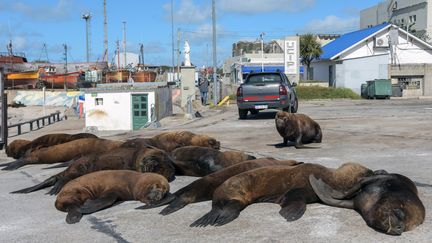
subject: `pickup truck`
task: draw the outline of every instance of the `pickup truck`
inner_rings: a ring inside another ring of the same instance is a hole
[[[294,113],[296,113],[298,108],[298,99],[294,87],[296,87],[296,83],[290,83],[290,82],[284,73],[276,72],[262,72],[258,73],[252,73],[247,76],[245,81],[237,90],[237,102],[239,118],[242,119],[246,119],[249,111],[252,114],[257,114],[260,110],[269,109],[280,109]]]

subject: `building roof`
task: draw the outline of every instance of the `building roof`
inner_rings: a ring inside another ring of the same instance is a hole
[[[320,57],[321,60],[330,60],[335,58],[341,54],[342,52],[364,40],[369,38],[379,32],[391,26],[392,25],[388,23],[384,23],[373,27],[360,30],[352,32],[345,34],[324,46],[322,48],[323,53]]]

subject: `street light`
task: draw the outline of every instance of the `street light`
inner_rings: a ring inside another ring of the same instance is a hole
[[[260,35],[261,43],[261,72],[264,72],[264,46],[263,37],[265,34],[263,31]]]

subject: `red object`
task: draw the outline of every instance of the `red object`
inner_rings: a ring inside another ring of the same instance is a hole
[[[279,88],[279,94],[280,96],[287,95],[287,90],[285,86],[284,85],[280,85]]]
[[[241,85],[237,90],[237,95],[236,93],[237,97],[238,102],[239,101],[243,101],[243,91]]]

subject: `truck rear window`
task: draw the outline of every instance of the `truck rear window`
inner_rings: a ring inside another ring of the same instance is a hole
[[[250,76],[246,82],[246,83],[250,84],[257,83],[279,83],[282,81],[280,75],[274,74],[264,74],[262,75],[256,75]]]

